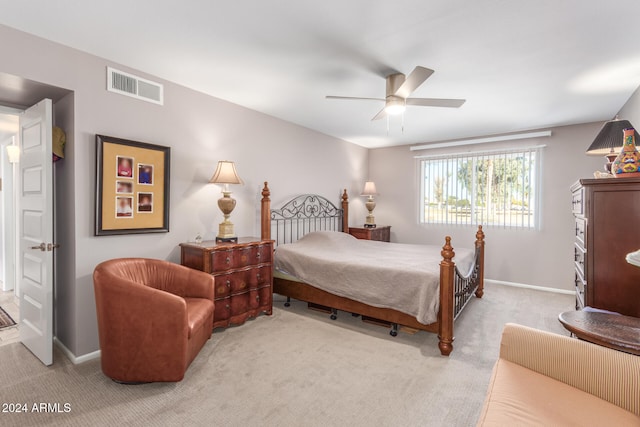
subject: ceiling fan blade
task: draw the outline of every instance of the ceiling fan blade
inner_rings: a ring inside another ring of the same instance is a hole
[[[336,96],[327,96],[324,98],[329,99],[349,100],[368,100],[385,101],[385,99],[379,98],[356,97]]]
[[[422,106],[439,107],[459,108],[461,106],[467,101],[463,99],[450,99],[428,98],[406,98],[406,105]]]
[[[397,90],[394,95],[399,97],[406,98],[412,93],[429,77],[434,73],[434,70],[419,66],[417,66],[409,75],[402,84]]]
[[[372,121],[379,120],[387,116],[386,109],[387,108],[384,108],[378,112],[372,119]]]

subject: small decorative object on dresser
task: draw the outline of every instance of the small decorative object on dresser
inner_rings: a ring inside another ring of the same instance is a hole
[[[640,153],[637,151],[635,143],[635,129],[631,128],[627,128],[623,130],[624,138],[624,144],[622,149],[612,164],[611,171],[615,177],[640,177]]]
[[[224,184],[222,192],[224,196],[218,200],[218,205],[224,216],[224,220],[219,225],[219,231],[215,242],[237,242],[237,237],[234,231],[234,226],[230,219],[230,215],[236,205],[236,200],[231,197],[231,192],[229,189],[229,184],[243,184],[237,173],[234,162],[228,161],[219,161],[215,172],[209,182]]]
[[[181,243],[181,264],[199,270],[212,274],[215,278],[214,315],[213,328],[242,324],[248,319],[257,316],[261,313],[272,314],[272,264],[273,242],[269,240],[262,240],[248,237],[239,239],[237,243],[205,241],[200,244],[190,243]]]
[[[364,227],[365,228],[353,227],[349,227],[349,234],[359,239],[379,241],[390,242],[390,230],[391,226],[377,226],[376,228]]]
[[[626,262],[626,254],[636,250],[640,241],[640,227],[636,227],[633,221],[640,216],[640,178],[619,178],[615,179],[582,179],[571,186],[575,224],[574,259],[576,295],[576,308],[581,309],[587,306],[615,312],[629,316],[640,317],[640,269]]]
[[[375,183],[371,181],[367,181],[361,196],[366,196],[368,197],[365,205],[369,213],[368,213],[364,227],[369,228],[376,228],[375,219],[373,212],[375,208],[376,204],[373,196],[378,195],[375,185]]]

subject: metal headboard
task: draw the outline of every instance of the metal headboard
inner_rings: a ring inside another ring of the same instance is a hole
[[[270,209],[271,231],[271,237],[275,242],[275,247],[280,244],[291,243],[296,241],[308,233],[316,231],[343,231],[343,209],[339,208],[326,198],[318,195],[301,195],[288,202],[279,209]]]

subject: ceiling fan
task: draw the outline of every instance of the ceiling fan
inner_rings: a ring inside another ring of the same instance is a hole
[[[358,100],[368,100],[385,101],[385,106],[371,120],[378,120],[390,115],[395,115],[403,113],[407,105],[437,107],[441,107],[458,108],[463,105],[466,100],[462,99],[417,98],[408,98],[428,77],[430,77],[435,71],[418,65],[407,77],[401,73],[397,73],[391,74],[386,77],[386,98],[355,97],[335,96],[326,96],[327,99]]]

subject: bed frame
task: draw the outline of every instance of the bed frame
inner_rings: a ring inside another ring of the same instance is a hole
[[[446,357],[452,352],[454,339],[453,330],[454,321],[475,293],[476,298],[482,298],[484,291],[484,234],[480,225],[476,233],[475,250],[475,259],[470,272],[460,272],[452,260],[455,254],[451,244],[451,238],[447,235],[441,254],[443,258],[440,264],[440,302],[437,322],[426,325],[418,322],[415,317],[392,309],[374,307],[348,298],[337,296],[305,283],[274,277],[274,292],[287,297],[287,302],[292,298],[332,309],[331,319],[336,319],[337,309],[366,317],[380,320],[391,324],[391,335],[395,337],[399,325],[438,334],[440,353]],[[294,242],[309,232],[325,230],[348,232],[348,196],[345,188],[341,198],[341,209],[326,199],[316,195],[305,195],[299,196],[286,203],[282,208],[272,210],[270,206],[270,190],[266,181],[262,190],[261,211],[261,239],[266,240],[274,240],[276,248],[278,244]]]

